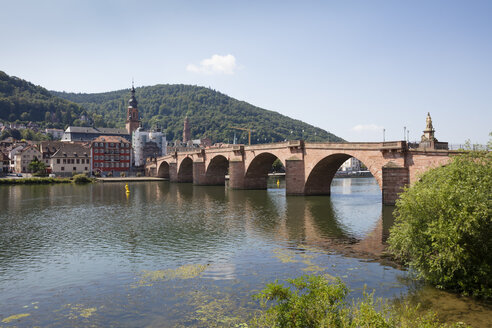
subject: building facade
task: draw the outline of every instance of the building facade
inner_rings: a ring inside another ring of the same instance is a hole
[[[131,163],[131,144],[125,138],[114,136],[102,136],[93,140],[91,144],[92,166],[92,172],[105,176],[111,175],[114,176],[121,176],[121,173],[129,174]]]
[[[0,150],[0,174],[4,174],[9,173],[10,169],[10,160],[8,156],[2,152]]]
[[[42,141],[39,145],[39,149],[42,155],[42,160],[45,164],[47,168],[47,173],[51,173],[51,158],[65,143],[66,142],[56,141]]]
[[[90,175],[91,171],[91,155],[89,146],[79,143],[69,143],[65,142],[51,157],[50,165],[51,173],[57,176],[70,177],[76,174],[85,174]]]
[[[132,139],[132,145],[134,157],[134,165],[138,167],[144,165],[145,161],[148,157],[152,157],[163,156],[167,154],[167,141],[165,135],[158,128],[154,131],[145,131],[141,128],[139,128],[133,132]]]
[[[42,155],[38,149],[31,145],[25,147],[21,150],[15,154],[15,164],[14,171],[17,173],[29,173],[28,167],[31,162],[36,159],[40,161],[42,160]]]

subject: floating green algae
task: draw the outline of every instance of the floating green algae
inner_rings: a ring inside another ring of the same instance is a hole
[[[293,263],[298,262],[298,261],[294,259],[296,255],[297,254],[293,251],[283,249],[279,248],[277,248],[273,250],[274,256],[278,259],[283,263]]]
[[[79,317],[86,318],[86,319],[91,317],[98,309],[97,307],[87,307],[82,304],[76,304],[74,305],[70,304],[65,304],[61,309],[53,311],[56,312],[62,311],[68,309],[69,311],[67,317],[72,320],[78,319]]]
[[[150,271],[145,270],[141,272],[140,279],[133,287],[152,286],[154,282],[160,281],[164,281],[176,279],[190,279],[198,277],[209,265],[193,264],[181,266],[175,269],[169,269]]]
[[[23,314],[19,314],[13,315],[3,319],[2,320],[3,323],[9,323],[14,320],[18,320],[19,319],[30,316],[30,314],[28,313],[21,313]]]

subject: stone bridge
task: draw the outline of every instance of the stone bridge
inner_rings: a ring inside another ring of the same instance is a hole
[[[354,143],[306,143],[300,139],[278,143],[253,145],[231,145],[176,152],[158,158],[146,164],[145,169],[146,175],[167,178],[172,182],[191,182],[198,185],[224,185],[227,173],[229,176],[229,187],[236,189],[266,189],[268,176],[274,161],[279,158],[285,166],[286,172],[286,195],[330,195],[331,182],[338,168],[350,157],[355,157],[365,165],[377,181],[382,191],[383,204],[394,204],[404,185],[412,183],[418,179],[419,174],[430,168],[442,165],[448,162],[452,151],[431,149],[409,150],[405,141]]]

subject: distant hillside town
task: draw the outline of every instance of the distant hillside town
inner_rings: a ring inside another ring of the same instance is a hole
[[[50,135],[51,140],[38,142],[19,138],[22,136],[10,136],[0,141],[0,159],[2,175],[14,173],[19,176],[29,176],[38,174],[62,177],[68,177],[78,174],[84,174],[96,176],[125,176],[142,173],[146,161],[166,154],[169,146],[173,151],[195,147],[204,147],[211,146],[211,141],[207,139],[191,139],[190,124],[187,116],[183,123],[183,139],[169,143],[165,135],[158,126],[148,131],[143,129],[139,117],[138,102],[135,96],[135,89],[133,85],[128,103],[126,125],[125,129],[70,126],[64,131],[60,129],[47,129],[39,132],[39,126],[33,123],[25,124],[6,124],[0,123],[0,133],[29,129],[35,132]]]

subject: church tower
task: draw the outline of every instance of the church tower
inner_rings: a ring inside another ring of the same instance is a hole
[[[130,134],[131,135],[133,131],[134,131],[140,126],[140,122],[138,112],[138,103],[135,97],[135,89],[132,81],[132,86],[131,93],[132,95],[129,101],[129,105],[127,111],[126,129],[129,135]]]

